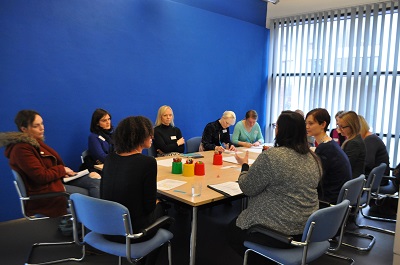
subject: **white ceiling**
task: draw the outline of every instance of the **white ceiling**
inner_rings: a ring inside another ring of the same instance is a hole
[[[303,14],[320,11],[324,11],[341,8],[354,6],[371,3],[387,2],[383,0],[337,0],[333,1],[323,0],[281,0],[276,4],[268,3],[267,12],[267,18],[266,24],[268,29],[270,19],[274,18],[287,17],[289,16]]]

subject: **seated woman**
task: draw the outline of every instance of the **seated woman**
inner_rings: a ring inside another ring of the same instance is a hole
[[[330,116],[327,110],[322,108],[316,108],[307,113],[306,118],[306,125],[307,135],[313,136],[318,144],[315,151],[321,161],[324,173],[322,178],[318,186],[318,195],[320,203],[320,208],[328,206],[331,204],[336,204],[339,193],[344,183],[352,178],[351,166],[348,157],[336,142],[326,134],[330,121]]]
[[[103,176],[101,182],[101,198],[117,202],[127,207],[132,218],[132,227],[133,233],[137,233],[151,224],[165,213],[161,203],[157,203],[157,163],[154,157],[143,155],[141,150],[149,148],[152,144],[153,128],[151,121],[145,117],[141,116],[132,116],[122,120],[118,125],[114,134],[114,144],[116,152],[108,155],[105,161],[103,171]],[[118,242],[125,242],[125,237],[117,236],[109,236],[109,239]],[[146,264],[155,264],[151,256],[146,258]],[[139,240],[141,241],[146,240],[154,235],[149,234]]]
[[[278,118],[275,133],[276,137],[274,147],[262,152],[251,166],[248,165],[248,151],[244,157],[235,156],[239,164],[242,164],[242,171],[239,177],[239,185],[244,194],[249,197],[248,206],[239,216],[230,223],[228,237],[232,247],[243,257],[245,249],[242,241],[249,239],[264,245],[281,248],[289,248],[290,245],[258,233],[247,234],[247,230],[255,225],[261,225],[285,234],[294,236],[295,240],[301,240],[304,227],[309,216],[318,209],[318,198],[317,187],[322,175],[322,168],[319,159],[310,149],[308,145],[305,125],[303,117],[299,114],[291,111],[283,111]]]
[[[105,110],[99,108],[94,111],[92,115],[91,123],[90,128],[90,134],[88,138],[88,148],[89,156],[87,160],[85,158],[85,163],[90,171],[94,171],[93,165],[98,164],[103,164],[107,155],[113,151],[113,142],[112,138],[113,128],[111,121],[111,114]]]
[[[2,133],[0,137],[0,146],[6,146],[5,155],[9,160],[10,167],[21,175],[27,190],[28,195],[40,194],[52,192],[65,192],[74,193],[74,186],[78,186],[89,191],[90,196],[99,197],[99,192],[100,180],[92,178],[87,175],[71,181],[66,185],[63,184],[63,179],[76,174],[76,172],[65,166],[59,154],[53,149],[44,143],[44,129],[43,120],[39,113],[33,110],[20,110],[15,118],[15,122],[20,132]],[[51,217],[57,217],[66,214],[67,206],[67,202],[65,197],[56,197],[56,198],[28,201],[26,209],[28,215],[39,213]]]
[[[340,128],[337,126],[335,127],[337,128],[332,129],[330,133],[330,137],[341,146],[346,139],[341,133]],[[338,123],[338,119],[340,114],[344,113],[344,111],[338,111],[335,116],[336,124],[337,125]]]
[[[232,137],[232,143],[237,146],[249,147],[254,146],[258,146],[264,143],[264,139],[259,124],[257,123],[258,115],[254,109],[247,111],[244,119],[236,123]]]
[[[360,123],[361,127],[360,130],[360,134],[364,141],[366,147],[365,168],[365,175],[368,176],[372,170],[374,168],[378,166],[382,163],[386,163],[387,167],[384,175],[389,176],[390,172],[389,161],[389,156],[385,145],[381,139],[377,135],[370,132],[370,128],[367,122],[363,116],[359,115]],[[383,178],[380,185],[388,185],[388,180]]]
[[[231,141],[230,137],[229,126],[234,125],[236,120],[236,114],[232,111],[225,111],[220,119],[213,122],[208,123],[204,129],[200,146],[200,151],[204,151],[213,150],[222,152],[226,149],[233,151],[237,150]]]
[[[157,152],[157,156],[163,156],[176,155],[180,153],[184,153],[185,148],[184,147],[185,141],[179,128],[174,126],[174,115],[171,107],[164,105],[159,108],[155,125],[154,132],[154,147]]]
[[[338,127],[340,130],[342,135],[346,137],[347,139],[342,145],[341,147],[348,157],[349,159],[352,170],[352,178],[356,178],[365,173],[365,165],[366,147],[364,142],[360,134],[360,122],[357,114],[353,111],[348,111],[339,115],[338,123]]]

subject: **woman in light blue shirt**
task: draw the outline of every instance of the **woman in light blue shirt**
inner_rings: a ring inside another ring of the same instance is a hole
[[[257,123],[258,115],[255,110],[250,110],[246,112],[245,119],[241,120],[235,125],[234,130],[232,137],[232,143],[237,146],[249,147],[254,146],[258,146],[264,143],[264,139],[259,124]]]

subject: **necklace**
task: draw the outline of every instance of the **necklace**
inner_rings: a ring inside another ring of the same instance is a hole
[[[325,133],[324,136],[321,138],[320,143],[324,143],[325,140],[327,136]]]

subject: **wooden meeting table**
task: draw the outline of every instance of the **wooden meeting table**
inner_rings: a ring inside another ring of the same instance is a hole
[[[193,158],[194,163],[197,161],[202,161],[205,165],[205,176],[193,176],[187,177],[180,174],[172,174],[172,161],[173,157],[160,157],[156,158],[158,166],[157,181],[168,179],[175,180],[184,181],[184,184],[175,188],[168,190],[157,190],[158,193],[173,201],[178,201],[192,207],[192,219],[190,243],[190,265],[194,265],[195,263],[196,244],[197,234],[197,219],[198,207],[227,199],[228,197],[207,187],[207,185],[217,184],[232,181],[237,181],[241,170],[241,166],[237,164],[224,161],[222,165],[213,165],[213,161],[214,151],[207,151],[203,152],[197,152],[205,157],[201,158]],[[202,187],[200,196],[192,197],[191,192],[193,182],[201,183]],[[249,149],[249,159],[256,159],[262,150],[260,149]],[[239,156],[244,156],[247,148],[238,148],[237,152]],[[223,152],[223,158],[233,157],[235,153],[231,152]],[[102,170],[103,165],[95,165],[96,169]],[[182,162],[185,163],[187,158],[182,156]]]

